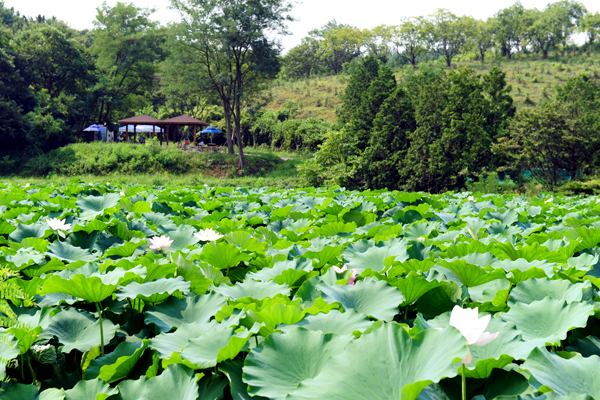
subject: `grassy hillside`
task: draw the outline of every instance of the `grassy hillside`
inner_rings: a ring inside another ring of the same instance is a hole
[[[563,84],[568,78],[585,73],[589,78],[600,81],[600,55],[583,55],[564,57],[557,56],[544,60],[531,55],[525,58],[509,60],[505,59],[491,59],[484,64],[476,61],[462,61],[458,60],[454,63],[453,68],[469,67],[486,74],[492,67],[496,66],[506,71],[508,83],[513,87],[512,94],[517,107],[530,107],[554,96],[554,86]],[[266,109],[275,110],[285,107],[297,110],[299,118],[314,117],[335,122],[335,110],[341,104],[340,97],[346,86],[346,76],[328,76],[295,81],[276,81],[270,89],[271,100]],[[397,79],[401,80],[408,69],[413,67],[407,66],[397,70],[396,75]]]

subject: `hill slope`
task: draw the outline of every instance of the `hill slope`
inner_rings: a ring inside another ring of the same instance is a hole
[[[579,55],[570,57],[555,57],[551,59],[544,60],[533,58],[507,60],[507,59],[490,60],[484,64],[474,61],[455,61],[453,68],[469,67],[486,74],[492,67],[496,66],[507,72],[507,81],[513,87],[512,95],[518,108],[533,106],[553,96],[555,86],[560,85],[570,78],[584,73],[593,80],[600,81],[600,55]],[[268,91],[272,99],[266,108],[273,111],[283,108],[296,109],[298,118],[312,117],[335,122],[335,109],[341,105],[340,97],[343,93],[346,86],[346,75],[337,76],[317,77],[295,81],[276,81]],[[413,67],[405,66],[396,71],[396,78],[401,81],[406,71]]]

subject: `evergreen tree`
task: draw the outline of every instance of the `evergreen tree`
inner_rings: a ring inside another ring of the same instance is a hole
[[[348,84],[341,98],[343,102],[342,106],[338,109],[337,116],[338,122],[343,125],[347,123],[356,116],[356,112],[361,105],[363,101],[364,96],[368,89],[373,79],[379,75],[379,62],[373,55],[365,58],[351,74]]]
[[[396,189],[404,182],[400,182],[400,173],[409,145],[408,136],[415,130],[416,125],[413,106],[404,88],[398,87],[384,102],[373,124],[372,133],[369,140],[369,146],[365,149],[362,160],[362,166],[368,188],[378,189],[385,188]]]

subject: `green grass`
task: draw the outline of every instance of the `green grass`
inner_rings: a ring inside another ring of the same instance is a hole
[[[591,80],[600,81],[600,55],[574,52],[565,54],[559,53],[551,53],[548,59],[544,60],[539,55],[515,55],[512,59],[488,57],[483,65],[480,61],[471,60],[464,56],[455,58],[452,68],[470,67],[483,74],[488,72],[492,67],[496,66],[507,72],[507,82],[513,87],[512,95],[518,108],[535,106],[544,101],[553,97],[555,93],[554,88],[558,85],[562,85],[568,79],[585,73]],[[267,105],[266,109],[274,111],[285,107],[298,110],[298,118],[314,117],[336,123],[335,110],[342,104],[340,97],[346,88],[346,76],[339,76],[317,77],[295,81],[276,80],[269,90],[272,101]],[[397,80],[401,81],[411,66],[405,66],[396,71]]]

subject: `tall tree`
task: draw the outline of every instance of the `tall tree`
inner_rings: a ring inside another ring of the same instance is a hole
[[[173,7],[178,10],[183,19],[179,26],[178,34],[182,45],[198,55],[198,67],[218,94],[222,104],[227,123],[227,140],[229,152],[233,153],[233,139],[237,140],[240,170],[244,166],[243,145],[241,134],[242,107],[251,92],[251,88],[262,79],[275,76],[278,71],[278,61],[279,49],[276,43],[266,35],[273,33],[285,33],[286,22],[293,20],[288,13],[291,9],[291,4],[284,0],[172,0]],[[231,127],[231,119],[233,119],[233,131]]]
[[[525,28],[523,19],[523,15],[526,10],[518,0],[515,4],[507,8],[499,10],[495,15],[496,21],[497,21],[495,38],[501,50],[503,56],[505,56],[509,59],[511,59],[513,51],[518,49],[524,37]]]
[[[96,90],[99,104],[97,122],[112,122],[111,114],[121,106],[131,105],[135,109],[140,108],[140,104],[128,100],[132,100],[137,96],[144,98],[155,89],[157,67],[157,62],[165,58],[162,45],[164,41],[164,31],[158,28],[158,24],[148,19],[153,10],[139,8],[130,3],[117,2],[114,7],[109,7],[105,1],[97,10],[95,24],[95,42],[91,50],[93,54],[97,56],[97,66],[101,74],[99,83]],[[121,113],[126,113],[130,110],[124,109]]]
[[[430,18],[425,27],[426,36],[429,43],[429,47],[440,56],[444,57],[448,67],[450,67],[453,57],[466,45],[473,28],[473,19],[465,16],[459,17],[444,9],[438,9]]]
[[[417,57],[421,54],[427,51],[427,44],[425,36],[424,27],[425,23],[424,19],[420,17],[408,18],[403,19],[400,25],[395,27],[393,33],[392,42],[397,48],[401,56],[405,59],[410,62],[413,67],[416,67]],[[400,48],[403,51],[400,53]]]
[[[485,56],[487,51],[493,46],[494,34],[497,28],[496,25],[496,19],[490,18],[485,21],[475,21],[474,28],[471,33],[470,40],[478,53],[481,63],[485,63]]]
[[[313,37],[317,38],[319,42],[319,51],[321,59],[325,61],[335,75],[343,71],[343,65],[350,62],[361,54],[368,38],[368,32],[346,24],[338,24],[334,19],[320,29],[314,30],[308,33]]]
[[[579,32],[583,32],[587,35],[588,39],[588,45],[591,46],[595,44],[597,40],[600,35],[600,15],[599,11],[594,13],[589,13],[583,16],[580,22]]]

